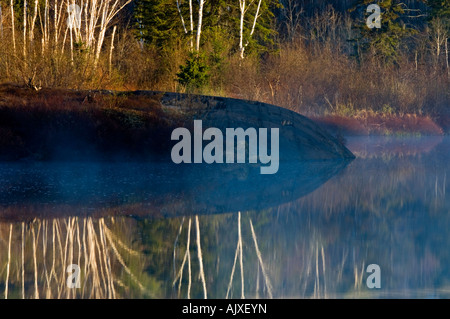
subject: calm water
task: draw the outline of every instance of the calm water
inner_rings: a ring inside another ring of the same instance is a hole
[[[175,167],[167,164],[31,163],[0,164],[0,297],[17,298],[204,298],[259,298],[404,298],[450,298],[450,137],[390,138],[348,138],[347,145],[358,158],[351,162],[319,162],[296,164],[280,163],[280,171],[274,176],[261,176],[257,167],[243,166]],[[365,283],[370,274],[365,270],[369,264],[378,264],[381,270],[381,289],[369,289]],[[80,272],[80,289],[68,288],[66,267],[71,264],[79,265]]]

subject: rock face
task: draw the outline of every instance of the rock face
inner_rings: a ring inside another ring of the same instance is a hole
[[[183,111],[189,120],[184,121],[184,126],[192,127],[192,120],[202,120],[204,129],[215,126],[225,132],[225,128],[241,128],[246,129],[252,127],[256,129],[261,128],[279,128],[279,138],[280,160],[292,161],[342,159],[353,159],[354,155],[341,143],[314,122],[306,117],[287,109],[264,103],[227,98],[189,95],[166,93],[161,97],[161,103],[165,109]],[[136,91],[136,95],[154,95],[154,92]]]
[[[202,120],[203,130],[213,126],[225,133],[227,128],[258,129],[267,129],[267,147],[271,146],[271,129],[276,128],[279,133],[279,161],[290,161],[350,159],[354,156],[345,146],[308,118],[286,109],[263,103],[227,98],[149,91],[117,92],[105,91],[80,91],[45,89],[35,92],[22,87],[0,86],[0,161],[30,160],[35,161],[143,161],[171,161],[171,150],[177,142],[170,139],[174,129],[184,127],[192,131],[195,120]]]
[[[63,97],[73,103],[70,107],[64,106],[39,107],[27,104],[20,107],[0,105],[0,128],[21,142],[16,144],[0,143],[0,158],[8,152],[14,155],[12,163],[0,163],[0,219],[28,218],[19,214],[30,207],[37,207],[32,215],[46,216],[59,215],[67,208],[67,214],[111,214],[114,209],[120,214],[130,213],[127,208],[134,207],[131,212],[138,215],[171,216],[194,214],[216,214],[229,212],[266,209],[297,199],[312,191],[340,172],[354,156],[346,147],[308,118],[283,108],[261,103],[227,98],[146,91],[126,92],[77,92],[75,96],[63,91]],[[171,161],[171,149],[178,141],[170,140],[173,130],[182,126],[192,131],[195,120],[202,120],[203,130],[213,126],[226,133],[226,128],[279,129],[279,170],[273,175],[261,174],[259,163],[223,164],[176,164]],[[93,97],[86,103],[85,94]],[[91,209],[97,208],[95,213]]]

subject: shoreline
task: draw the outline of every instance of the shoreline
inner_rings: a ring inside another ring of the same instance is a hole
[[[385,114],[361,111],[359,115],[350,116],[336,115],[332,114],[319,116],[310,116],[311,119],[326,129],[332,134],[339,137],[362,136],[414,136],[418,137],[423,136],[442,136],[450,134],[450,115],[443,115],[434,119],[427,115],[405,114],[401,115],[395,114]]]
[[[160,154],[169,147],[170,135],[174,128],[185,125],[188,118],[195,118],[201,108],[209,113],[211,107],[220,110],[221,104],[228,103],[232,105],[260,105],[255,101],[238,100],[231,98],[181,94],[150,91],[138,91],[124,92],[52,89],[44,88],[38,91],[15,84],[0,84],[0,161],[14,161],[24,159],[40,161],[57,158],[63,159],[108,157],[118,161],[129,157],[148,159]],[[359,111],[356,115],[350,116],[328,114],[322,115],[300,116],[301,121],[297,125],[306,131],[308,119],[317,124],[319,130],[325,131],[341,145],[346,145],[346,137],[357,136],[443,136],[449,134],[450,124],[450,115],[433,119],[427,115],[404,114],[400,115]],[[241,112],[251,112],[243,108]]]

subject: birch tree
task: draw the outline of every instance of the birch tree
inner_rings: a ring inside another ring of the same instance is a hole
[[[113,25],[113,20],[123,8],[131,2],[130,0],[46,0],[41,2],[38,0],[34,0],[31,17],[28,20],[28,2],[24,0],[23,18],[24,55],[26,52],[26,43],[28,38],[30,47],[33,46],[36,34],[41,37],[42,54],[46,54],[47,50],[51,47],[56,51],[64,52],[68,41],[70,46],[71,55],[73,55],[74,42],[82,43],[91,54],[91,60],[94,66],[97,66],[108,29]],[[13,1],[11,0],[11,13],[14,17],[14,12]],[[14,51],[16,46],[15,39],[15,34],[12,35]],[[14,19],[12,19],[12,28],[14,31]]]
[[[448,77],[450,77],[449,60],[448,44],[448,40],[450,33],[450,0],[423,0],[429,8],[429,13],[428,18],[429,22],[432,32],[432,46],[434,46],[435,54],[436,58],[435,63],[436,68],[442,48],[445,52],[445,66],[447,70]]]
[[[117,0],[113,1],[109,0],[105,0],[101,2],[98,12],[99,17],[101,14],[101,21],[99,27],[99,32],[97,36],[98,37],[96,51],[94,61],[94,66],[97,66],[101,51],[102,46],[104,41],[106,32],[110,25],[114,17],[127,5],[132,1],[130,0],[123,1]],[[92,0],[93,4],[97,2],[97,0]]]
[[[194,13],[192,0],[188,0],[189,12],[190,32],[187,30],[181,7],[181,0],[177,0],[176,3],[177,10],[180,18],[181,24],[185,33],[185,34],[189,34],[190,40],[190,50],[192,51],[194,48]],[[195,38],[195,50],[197,53],[200,49],[201,37],[203,22],[203,15],[205,0],[198,0],[198,11],[197,18],[198,16]]]
[[[11,20],[12,38],[13,48],[14,56],[16,53],[16,47],[15,30],[15,26],[14,4],[13,0],[11,0],[10,3],[11,16]]]
[[[0,2],[0,37],[3,41],[3,18],[2,5]]]
[[[198,20],[197,30],[196,49],[197,53],[198,52],[200,47],[200,40],[202,29],[203,11],[205,0],[199,0]]]
[[[183,17],[183,12],[182,14],[180,0],[177,0],[176,2],[177,8],[181,21],[182,26],[185,33],[186,34],[190,34],[190,46],[191,52],[193,48],[193,27],[194,29],[193,21],[193,15],[192,4],[192,0],[189,0],[189,13],[190,29],[190,33],[188,31],[186,27],[185,21]]]
[[[30,27],[29,37],[30,39],[30,45],[32,45],[34,40],[34,31],[37,17],[39,4],[38,0],[35,0],[34,3],[34,11],[31,22]]]
[[[244,59],[244,54],[245,50],[253,39],[254,38],[256,29],[259,28],[261,32],[267,40],[269,35],[273,33],[269,26],[270,22],[267,22],[274,16],[270,9],[270,5],[279,6],[279,3],[275,1],[251,0],[248,2],[245,0],[239,0],[239,39],[238,50],[241,59]],[[261,20],[264,17],[266,18],[263,24]]]
[[[246,6],[246,0],[239,0],[240,16],[240,23],[239,28],[240,26],[239,37],[239,50],[241,59],[245,58],[244,57],[244,51],[247,46],[248,46],[249,42],[249,38],[251,38],[254,32],[260,9],[262,0],[258,0],[258,2],[256,12],[254,16],[253,22],[250,33],[244,46],[243,42],[244,44],[244,18],[247,11],[251,5],[254,1],[250,2],[249,6]]]
[[[23,13],[23,51],[24,59],[26,59],[26,51],[27,45],[26,47],[27,39],[27,2],[28,1],[24,0]]]

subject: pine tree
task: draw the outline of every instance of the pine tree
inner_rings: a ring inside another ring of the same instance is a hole
[[[449,19],[450,17],[450,0],[424,0],[424,1],[430,9],[430,13],[429,17],[430,19],[435,18],[440,18]]]
[[[193,22],[194,26],[191,32],[189,0],[138,0],[135,11],[135,16],[137,36],[146,43],[155,45],[161,48],[168,44],[172,39],[183,39],[188,46],[190,38],[196,35],[197,31],[196,27],[198,19],[198,1],[192,1]],[[207,41],[216,34],[228,34],[228,40],[234,43],[236,50],[239,42],[239,23],[240,15],[238,1],[214,0],[208,0],[204,3],[202,27],[202,42]],[[273,10],[280,6],[278,0],[262,0],[259,9],[253,34],[250,35],[259,1],[247,1],[248,9],[245,13],[244,34],[244,42],[248,44],[250,50],[262,50],[272,44],[275,31]]]
[[[173,1],[169,0],[137,0],[136,7],[134,13],[138,38],[148,44],[154,45],[158,47],[163,47],[172,39],[184,34],[178,15],[177,8]]]

